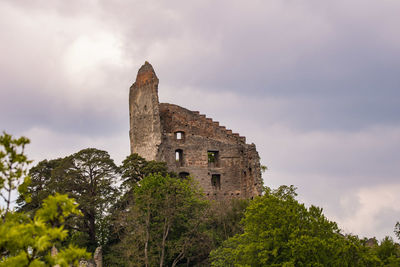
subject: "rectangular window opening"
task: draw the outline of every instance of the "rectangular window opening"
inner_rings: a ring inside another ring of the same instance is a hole
[[[180,141],[184,141],[185,137],[185,133],[182,131],[179,131],[175,132],[175,139]]]
[[[220,190],[221,188],[221,175],[219,174],[212,174],[211,181],[212,188],[215,190]]]
[[[179,149],[178,148],[175,152],[176,165],[179,166],[183,166],[183,150]]]
[[[209,167],[219,167],[219,152],[217,151],[208,151],[208,163]]]

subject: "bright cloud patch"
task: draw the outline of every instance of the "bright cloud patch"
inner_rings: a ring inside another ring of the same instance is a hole
[[[362,188],[352,192],[356,197],[345,195],[341,197],[341,208],[348,211],[352,206],[356,206],[358,208],[351,211],[351,215],[339,219],[341,225],[346,230],[350,232],[371,237],[371,236],[375,235],[380,238],[386,235],[393,235],[393,231],[396,221],[400,221],[400,206],[397,204],[400,203],[400,184],[386,184],[373,187]],[[349,196],[353,201],[348,201]],[[397,220],[392,217],[397,217]]]
[[[83,81],[87,80],[89,75],[100,68],[98,67],[104,65],[108,66],[113,65],[123,65],[124,59],[123,61],[120,41],[116,37],[109,33],[103,32],[93,34],[80,36],[70,44],[66,51],[64,56],[65,60],[64,60],[67,73],[70,75],[70,79],[76,81],[79,85],[83,83]]]

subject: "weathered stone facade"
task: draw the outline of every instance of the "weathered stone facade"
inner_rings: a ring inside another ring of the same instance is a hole
[[[130,122],[130,137],[131,153],[137,153],[148,160],[166,161],[169,169],[184,177],[189,175],[195,178],[210,198],[228,198],[233,197],[248,198],[261,194],[262,182],[259,156],[254,144],[246,144],[246,139],[228,129],[197,111],[191,111],[176,105],[165,103],[159,103],[158,96],[158,85],[159,81],[151,65],[147,61],[139,70],[135,83],[131,86],[129,98]]]

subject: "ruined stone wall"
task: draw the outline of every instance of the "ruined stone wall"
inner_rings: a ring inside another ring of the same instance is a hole
[[[232,197],[249,198],[261,193],[262,180],[258,153],[254,144],[246,144],[246,139],[236,134],[196,111],[191,111],[176,105],[164,103],[159,104],[157,92],[158,80],[150,64],[146,63],[140,69],[135,84],[131,87],[130,96],[130,107],[131,129],[130,133],[132,153],[137,153],[149,160],[166,161],[169,169],[184,177],[189,175],[195,178],[210,198],[223,198]]]
[[[198,112],[188,110],[179,106],[165,103],[160,103],[160,113],[162,133],[162,142],[159,148],[158,160],[167,162],[169,168],[182,176],[189,174],[197,180],[207,195],[214,198],[233,197],[231,196],[247,198],[260,194],[261,190],[261,173],[259,161],[259,157],[254,144],[250,145],[245,143],[245,138],[236,134],[203,115]],[[210,162],[208,152],[217,153],[217,158],[215,162]],[[176,150],[182,151],[182,161],[176,161]],[[219,175],[219,182],[217,186],[213,183],[213,175]],[[177,133],[181,133],[182,139],[177,139]]]

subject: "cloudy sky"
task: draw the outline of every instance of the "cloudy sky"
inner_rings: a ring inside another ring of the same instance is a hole
[[[25,135],[32,140],[27,153],[36,161],[66,156],[88,146],[107,150],[118,164],[129,152],[128,125],[128,90],[135,78],[138,68],[147,60],[152,64],[160,80],[159,91],[161,102],[174,103],[205,114],[255,143],[262,159],[269,169],[264,175],[265,184],[274,187],[284,184],[292,184],[298,187],[299,200],[322,207],[329,218],[336,221],[346,232],[371,237],[393,236],[394,225],[400,218],[400,0],[338,0],[202,1],[51,0],[0,0],[0,129],[18,136]]]

